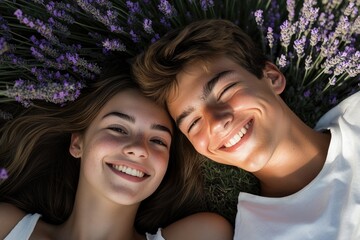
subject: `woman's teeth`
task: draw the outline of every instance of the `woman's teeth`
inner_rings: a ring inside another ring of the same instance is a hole
[[[250,123],[248,123],[238,132],[240,133],[235,134],[228,142],[224,144],[225,148],[226,146],[227,148],[232,146],[239,142],[242,138],[247,132],[248,128],[249,130]]]
[[[127,167],[122,165],[116,165],[112,164],[112,168],[113,168],[119,171],[127,174],[133,176],[141,178],[146,174],[138,170],[130,168],[131,167]]]

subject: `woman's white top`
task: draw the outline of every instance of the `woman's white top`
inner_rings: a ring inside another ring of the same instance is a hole
[[[28,240],[30,237],[41,215],[36,213],[34,214],[28,214],[24,216],[12,230],[5,238],[4,240]],[[146,233],[146,236],[147,240],[166,240],[162,237],[161,233],[161,229],[159,228],[156,234],[152,235],[153,234]]]

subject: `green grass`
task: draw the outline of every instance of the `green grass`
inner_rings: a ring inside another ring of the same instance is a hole
[[[240,191],[252,193],[257,194],[259,191],[259,187],[258,180],[251,174],[243,170],[236,167],[225,165],[219,164],[215,162],[209,160],[204,163],[205,187],[206,199],[209,210],[218,213],[226,218],[233,224],[234,224],[237,208],[237,202],[238,196]]]

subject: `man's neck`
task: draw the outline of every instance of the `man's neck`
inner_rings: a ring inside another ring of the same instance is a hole
[[[261,191],[261,196],[274,197],[284,197],[295,193],[302,189],[306,186],[319,174],[323,167],[326,159],[331,136],[329,133],[321,133],[310,129],[305,134],[306,137],[299,141],[296,141],[291,144],[287,144],[282,148],[293,149],[290,151],[284,151],[277,155],[276,164],[272,165],[257,173],[253,174],[258,177],[260,181]]]

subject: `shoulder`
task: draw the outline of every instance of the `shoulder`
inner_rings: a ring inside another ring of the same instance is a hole
[[[0,202],[0,239],[4,239],[9,233],[16,225],[26,214],[26,213],[21,210],[13,205],[8,203],[4,203]]]
[[[346,123],[352,125],[359,126],[360,124],[360,118],[358,117],[359,113],[360,95],[360,91],[359,91],[348,97],[342,101],[336,106],[323,115],[318,122],[315,127],[316,130],[327,128],[330,126],[328,125],[336,124],[343,119],[345,119]]]
[[[218,214],[206,212],[202,212],[188,216],[174,223],[163,229],[162,233],[165,239],[178,240],[176,239],[199,240],[220,240],[233,239],[233,228],[231,224],[224,218]]]

